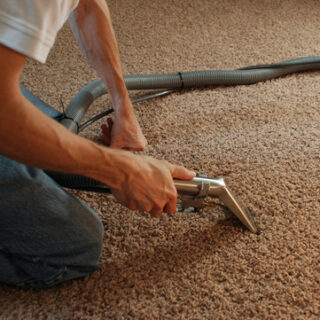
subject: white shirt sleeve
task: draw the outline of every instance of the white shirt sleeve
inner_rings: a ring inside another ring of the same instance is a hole
[[[77,7],[79,0],[0,0],[0,43],[16,51],[43,63],[46,61],[48,54],[54,43],[57,33],[66,21],[70,13]]]

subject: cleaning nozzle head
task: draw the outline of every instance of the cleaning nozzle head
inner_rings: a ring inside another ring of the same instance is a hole
[[[203,175],[195,177],[193,180],[174,180],[175,185],[182,201],[182,206],[184,210],[193,207],[195,210],[203,208],[209,202],[205,200],[208,197],[216,197],[244,224],[251,232],[258,233],[258,230],[250,212],[247,208],[240,203],[226,185],[223,178],[208,178]]]
[[[258,229],[248,208],[241,204],[241,202],[237,199],[235,197],[231,191],[226,187],[221,193],[219,197],[219,198],[223,203],[230,211],[234,213],[243,224],[245,226],[252,232],[254,233],[258,233]]]

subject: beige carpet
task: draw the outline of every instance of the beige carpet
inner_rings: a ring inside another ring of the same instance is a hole
[[[146,214],[129,211],[115,203],[109,202],[101,195],[77,192],[76,194],[97,210],[105,226],[105,238],[100,270],[85,279],[66,283],[45,291],[23,290],[0,286],[0,319],[320,319],[320,313],[320,78],[320,72],[307,72],[249,86],[215,87],[187,90],[154,101],[141,103],[136,107],[137,115],[149,143],[146,154],[165,159],[213,177],[223,176],[230,187],[251,210],[262,233],[258,236],[245,231],[234,217],[225,217],[221,211],[212,209],[199,213],[180,214],[153,220]],[[261,0],[188,0],[180,1],[158,0],[110,0],[109,3],[118,40],[125,74],[142,73],[159,73],[207,69],[233,69],[254,64],[277,62],[302,56],[320,55],[320,3],[316,0]],[[77,91],[97,77],[80,53],[67,25],[61,31],[46,66],[28,61],[22,80],[25,86],[53,106],[62,109],[60,99],[67,105]],[[92,106],[91,115],[103,110],[109,103],[106,96]],[[98,140],[99,127],[99,122],[84,132],[87,137]]]

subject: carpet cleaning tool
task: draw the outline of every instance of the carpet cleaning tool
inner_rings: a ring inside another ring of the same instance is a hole
[[[320,70],[320,56],[314,57],[304,57],[273,64],[256,65],[234,70],[210,70],[151,75],[128,75],[124,77],[126,85],[128,90],[166,89],[164,91],[149,95],[132,101],[133,103],[161,96],[186,88],[219,85],[248,85],[297,72]],[[196,211],[206,206],[214,206],[213,202],[207,201],[208,197],[215,197],[231,211],[250,231],[257,233],[257,229],[250,213],[235,197],[227,187],[222,178],[208,178],[204,176],[199,176],[190,181],[174,180],[179,196],[180,209],[187,211]],[[98,98],[107,92],[102,80],[98,79],[81,89],[72,100],[64,113],[60,113],[48,105],[21,86],[23,94],[33,103],[51,115],[72,132],[78,133],[89,125],[113,111],[110,109],[81,124],[83,118],[90,105]],[[98,192],[111,192],[109,188],[96,181],[86,177],[54,172],[47,172],[52,178],[65,187]]]
[[[220,206],[228,208],[251,232],[258,233],[258,230],[250,212],[234,195],[226,185],[223,178],[208,178],[207,176],[198,174],[196,177],[191,180],[182,180],[174,179],[174,184],[177,190],[178,195],[177,204],[177,211],[184,212],[197,212],[206,207],[211,207]],[[109,187],[93,179],[82,176],[70,174],[62,174],[58,172],[48,171],[46,173],[59,184],[64,187],[81,190],[110,194],[109,199],[112,200],[116,199],[111,195],[111,191]],[[212,198],[216,199],[219,201],[212,200]]]
[[[212,198],[218,198],[221,204],[229,209],[243,224],[246,227],[253,233],[258,233],[258,230],[250,212],[234,195],[226,185],[223,178],[209,178],[204,175],[199,175],[192,180],[178,180],[174,179],[175,186],[179,195],[180,203],[179,202],[180,211],[189,212],[195,212],[205,207],[214,207],[219,203],[208,199]]]

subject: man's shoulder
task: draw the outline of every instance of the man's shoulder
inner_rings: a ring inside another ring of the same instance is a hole
[[[57,33],[60,29],[67,19],[70,13],[77,5],[79,0],[0,0],[0,43],[7,46],[12,49],[41,62],[45,62],[48,54],[53,45]]]

